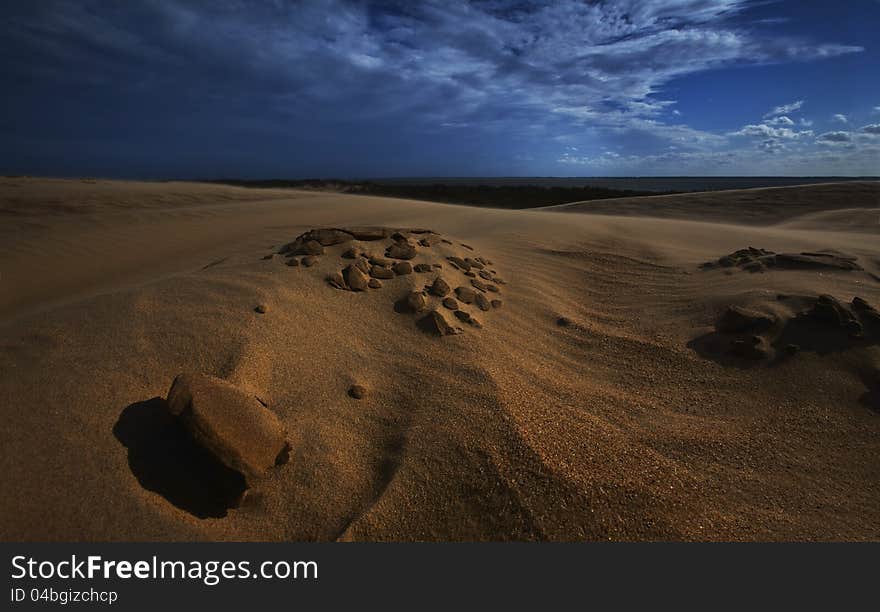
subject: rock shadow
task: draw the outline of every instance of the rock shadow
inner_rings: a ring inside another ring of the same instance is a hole
[[[114,436],[128,449],[128,463],[133,474],[144,488],[159,494],[175,506],[201,519],[225,517],[229,508],[238,506],[246,488],[246,481],[243,475],[220,462],[214,455],[197,444],[174,416],[169,413],[166,400],[156,397],[148,400],[131,404],[123,410],[113,429]]]

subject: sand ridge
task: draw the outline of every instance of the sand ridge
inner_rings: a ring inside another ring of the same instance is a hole
[[[336,194],[289,193],[253,199],[261,191],[185,184],[154,211],[132,203],[155,186],[109,181],[94,193],[87,182],[65,203],[76,208],[101,197],[121,202],[120,211],[29,213],[21,200],[40,200],[41,181],[32,178],[16,188],[17,212],[5,231],[16,237],[0,247],[3,319],[0,329],[0,399],[6,407],[0,462],[10,494],[0,501],[0,536],[8,540],[134,540],[877,539],[880,517],[877,398],[880,387],[880,353],[869,309],[880,307],[880,245],[875,234],[796,221],[814,205],[803,189],[750,192],[754,209],[738,195],[700,195],[701,201],[725,208],[724,222],[674,197],[665,218],[484,209]],[[167,389],[179,372],[201,372],[227,381],[265,404],[289,433],[290,458],[254,485],[240,507],[204,513],[194,479],[164,495],[139,483],[126,441],[131,431],[142,432],[138,455],[164,487],[185,466],[205,461],[164,420]],[[725,343],[760,335],[773,352],[759,360],[715,358],[693,346],[731,306],[768,323],[733,332]],[[760,274],[735,266],[700,266],[750,246],[778,262],[778,254],[833,253],[861,269],[766,267]],[[384,227],[380,241],[348,241],[324,246],[322,255],[278,253],[313,229]],[[464,332],[435,338],[417,324],[412,294]],[[817,186],[814,200],[840,212],[870,191],[862,183],[836,186],[833,197]],[[785,193],[795,194],[784,220],[764,227],[735,222],[765,216]],[[362,261],[369,265],[365,291],[343,271]],[[480,322],[480,330],[451,314],[446,298]],[[482,311],[475,296],[503,300],[503,307]],[[496,285],[499,297],[472,285],[472,281]],[[475,301],[464,305],[457,289],[470,288]],[[419,242],[430,235],[441,240],[427,247]]]

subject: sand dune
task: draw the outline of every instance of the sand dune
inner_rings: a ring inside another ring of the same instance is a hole
[[[0,504],[0,538],[7,540],[481,540],[508,539],[863,540],[880,538],[880,332],[869,307],[880,308],[880,241],[876,226],[880,190],[874,182],[609,200],[536,210],[498,210],[329,193],[246,189],[202,184],[0,179],[0,401],[4,407],[0,457],[5,493]],[[200,373],[222,379],[278,417],[290,445],[289,460],[252,482],[239,505],[215,493],[223,471],[199,450],[169,415],[164,398],[179,373]],[[381,228],[380,240],[343,239],[305,263],[312,228]],[[438,337],[420,321],[435,308],[457,333]],[[795,265],[802,252],[821,262],[829,254],[854,266]],[[726,327],[718,318],[733,305],[749,316]],[[362,280],[350,266],[363,266],[365,279],[380,277],[381,287],[360,290]],[[382,258],[431,271],[406,273],[406,265],[384,271]],[[422,291],[440,275],[451,293]],[[452,295],[465,315],[456,315],[441,300]]]

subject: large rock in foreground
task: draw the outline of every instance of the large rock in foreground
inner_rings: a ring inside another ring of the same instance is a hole
[[[265,407],[253,396],[224,380],[201,374],[181,374],[176,377],[168,393],[167,402],[170,413],[179,419],[196,442],[209,451],[226,466],[241,473],[249,486],[270,468],[287,462],[290,448],[284,427],[274,414]]]

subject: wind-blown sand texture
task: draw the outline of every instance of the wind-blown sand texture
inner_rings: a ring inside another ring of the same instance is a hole
[[[880,323],[880,184],[868,182],[607,200],[535,210],[499,210],[330,193],[251,189],[215,185],[0,178],[0,474],[0,540],[808,540],[877,540],[880,530]],[[230,472],[183,430],[164,400],[179,373],[203,374],[225,380],[257,412],[266,406],[284,429],[291,451],[240,499],[222,488]]]

